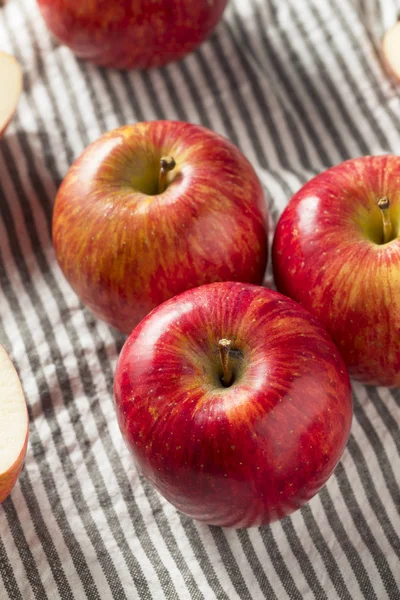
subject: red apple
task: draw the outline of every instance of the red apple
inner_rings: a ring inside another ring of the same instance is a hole
[[[400,156],[365,157],[347,161],[320,174],[304,186],[290,201],[279,221],[274,238],[273,255],[274,275],[278,290],[298,301],[317,316],[331,334],[345,361],[351,376],[368,384],[394,386],[400,385],[400,165]]]
[[[193,289],[169,300],[157,308],[138,325],[128,339],[118,360],[114,385],[116,410],[121,431],[143,476],[173,505],[191,517],[214,525],[244,527],[265,524],[289,514],[310,499],[329,478],[341,455],[349,435],[352,416],[351,388],[344,364],[330,337],[318,322],[298,304],[276,292],[258,286],[225,281]]]
[[[170,297],[190,288],[215,281],[232,280],[262,283],[267,259],[267,239],[266,210],[262,187],[252,167],[238,149],[223,137],[202,127],[181,122],[153,121],[120,128],[103,136],[88,148],[69,171],[56,198],[53,221],[53,240],[58,261],[67,279],[76,292],[95,314],[123,332],[129,333],[150,310]]]
[[[218,24],[228,0],[175,0],[171,2],[163,0],[121,0],[117,1],[103,0],[37,0],[43,16],[49,28],[60,41],[70,47],[78,56],[100,65],[122,69],[158,67],[180,59],[193,50],[205,40]]]
[[[16,59],[10,55],[0,51],[0,137],[3,135],[15,112],[22,90],[22,70]]]
[[[18,375],[10,359],[1,345],[0,348],[0,472],[0,504],[11,492],[21,471],[26,452],[28,440],[28,428],[29,424],[25,398]]]

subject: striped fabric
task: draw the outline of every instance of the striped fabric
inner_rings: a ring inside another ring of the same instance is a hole
[[[264,185],[274,223],[292,194],[314,174],[345,159],[365,154],[400,153],[400,90],[384,73],[378,56],[381,33],[396,21],[400,3],[395,0],[232,0],[217,31],[202,48],[179,64],[145,74],[107,71],[77,61],[68,49],[57,44],[48,34],[34,0],[9,0],[0,11],[0,48],[15,54],[25,67],[24,91],[16,118],[0,144],[0,338],[18,367],[29,404],[30,443],[23,473],[11,496],[0,507],[0,600],[113,599],[174,600],[349,599],[400,600],[400,391],[353,385],[355,415],[350,440],[339,467],[318,496],[291,517],[265,528],[235,531],[199,525],[177,512],[138,476],[118,430],[112,402],[113,369],[124,338],[84,309],[62,276],[55,262],[50,233],[52,206],[56,191],[71,162],[101,133],[125,123],[162,117],[199,122],[231,138],[253,163]]]

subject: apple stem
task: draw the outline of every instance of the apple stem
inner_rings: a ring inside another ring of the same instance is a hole
[[[385,244],[389,242],[392,238],[393,230],[392,223],[390,219],[389,212],[390,203],[389,198],[386,196],[381,198],[377,202],[378,206],[381,210],[383,225],[383,243]]]
[[[165,156],[160,159],[160,168],[158,184],[158,195],[164,192],[167,186],[167,174],[175,168],[176,163],[173,157],[169,156]]]
[[[231,341],[227,339],[221,339],[218,344],[219,346],[220,357],[223,370],[222,383],[227,387],[232,383],[233,375],[229,365],[229,358],[231,343]]]

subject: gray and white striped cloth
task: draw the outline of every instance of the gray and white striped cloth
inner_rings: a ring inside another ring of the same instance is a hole
[[[11,496],[0,507],[0,600],[113,599],[271,600],[400,599],[400,391],[353,385],[355,415],[350,440],[339,466],[323,490],[303,510],[267,528],[235,531],[199,525],[177,512],[138,476],[118,430],[112,402],[113,369],[124,339],[84,309],[61,275],[55,261],[50,235],[52,208],[56,190],[73,160],[101,133],[125,123],[160,118],[196,121],[229,137],[253,163],[265,187],[274,223],[292,194],[314,174],[345,159],[365,154],[400,153],[400,88],[385,75],[378,55],[382,32],[396,21],[400,2],[395,0],[232,0],[216,33],[194,54],[177,64],[150,73],[118,73],[82,63],[50,37],[33,0],[9,0],[0,11],[0,48],[15,54],[24,66],[24,91],[16,117],[0,145],[0,338],[20,372],[29,405],[30,443],[23,472]]]

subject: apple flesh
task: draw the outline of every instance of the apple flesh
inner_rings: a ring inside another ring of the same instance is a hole
[[[400,297],[399,293],[400,269],[400,160],[398,156],[386,155],[365,157],[349,160],[322,173],[309,182],[290,200],[277,225],[273,246],[273,266],[275,280],[278,290],[299,302],[317,316],[331,334],[345,361],[351,376],[369,384],[389,386],[400,386]]]
[[[22,91],[22,71],[20,66],[16,59],[10,55],[0,51],[0,137],[2,136],[13,117]]]
[[[78,56],[103,66],[124,69],[158,67],[179,59],[192,51],[208,37],[218,23],[227,4],[227,0],[175,0],[171,2],[163,0],[122,0],[112,2],[106,0],[37,0],[46,24],[55,36]]]
[[[232,280],[262,283],[267,260],[267,215],[263,190],[252,166],[235,146],[219,135],[205,128],[187,123],[170,121],[152,121],[123,127],[104,135],[87,149],[69,171],[57,195],[53,218],[53,238],[57,259],[66,278],[85,304],[98,316],[125,333],[129,333],[148,312],[167,299],[187,289],[215,281]]]
[[[350,383],[344,363],[330,337],[318,322],[298,304],[276,292],[262,287],[234,282],[222,282],[195,288],[169,300],[157,308],[138,325],[128,338],[118,360],[114,383],[115,406],[121,431],[141,473],[169,502],[192,518],[214,525],[240,527],[264,525],[289,514],[309,500],[330,477],[348,440],[352,417],[352,401]]]
[[[0,504],[11,492],[21,471],[26,452],[28,440],[28,418],[26,402],[19,378],[13,365],[4,348],[0,345],[0,386],[1,390],[0,399]]]
[[[384,65],[389,73],[400,80],[400,21],[386,31],[382,41],[382,56]]]

